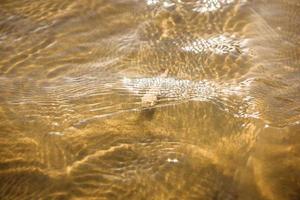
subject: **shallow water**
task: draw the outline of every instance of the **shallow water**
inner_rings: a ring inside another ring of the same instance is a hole
[[[300,16],[300,4],[298,0],[89,0],[44,1],[33,0],[0,0],[0,199],[136,199],[163,200],[167,199],[240,200],[300,200]]]

